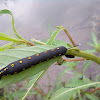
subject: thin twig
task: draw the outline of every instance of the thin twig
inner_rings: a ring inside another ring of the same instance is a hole
[[[47,44],[38,40],[36,40],[33,38],[31,38],[31,42],[32,40],[35,44],[36,43],[43,45],[45,45]]]
[[[71,37],[66,29],[64,27],[64,31],[67,35],[74,47],[75,46],[76,48],[76,45],[72,38]]]
[[[67,50],[66,55],[71,55],[85,58],[86,59],[91,60],[95,62],[100,65],[100,58],[93,54],[79,50],[77,47],[73,47],[73,48]]]
[[[83,61],[87,59],[83,58],[78,58],[76,59],[64,59],[63,58],[64,62],[68,62],[77,61]]]
[[[38,88],[34,86],[34,87],[43,97],[47,97],[46,96],[43,92],[44,91],[42,91]]]
[[[24,42],[27,44],[31,46],[35,46],[33,44],[29,42]]]
[[[100,90],[100,87],[97,88],[92,90],[87,93],[91,94],[99,90]]]
[[[84,58],[78,58],[76,59],[64,59],[63,58],[64,62],[68,62],[77,61],[84,61],[86,59]],[[83,73],[81,72],[76,68],[74,68],[75,71],[81,74]]]

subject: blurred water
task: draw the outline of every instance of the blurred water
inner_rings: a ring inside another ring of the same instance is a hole
[[[29,40],[32,37],[36,39],[41,40],[44,38],[48,39],[49,37],[49,33],[48,22],[49,20],[53,30],[56,30],[56,26],[64,26],[68,31],[72,37],[76,44],[82,44],[81,49],[88,49],[89,47],[86,43],[91,41],[91,31],[94,30],[94,31],[98,37],[99,40],[100,38],[100,0],[1,0],[0,3],[0,10],[3,9],[8,9],[13,13],[15,21],[15,25],[17,30],[20,35]],[[0,32],[3,32],[9,34],[9,29],[10,29],[12,33],[11,18],[11,16],[7,15],[4,15],[0,17]],[[59,71],[63,70],[63,68],[51,67],[51,69],[49,69],[51,75],[51,71],[54,76],[52,80],[54,80],[55,79]],[[57,37],[58,39],[63,40],[70,43],[70,42],[64,32],[62,31]],[[4,44],[5,42],[0,41],[0,46]],[[93,76],[97,73],[95,73],[91,76]],[[46,78],[47,77],[44,77],[44,81]]]

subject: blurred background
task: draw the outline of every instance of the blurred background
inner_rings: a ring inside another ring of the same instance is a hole
[[[88,44],[87,46],[87,42],[91,42],[92,44],[91,36],[91,32],[94,31],[99,41],[100,37],[100,0],[0,0],[0,10],[5,9],[9,9],[13,14],[15,22],[15,26],[17,31],[21,36],[30,41],[31,36],[32,37],[38,40],[46,39],[46,41],[49,37],[50,36],[49,31],[49,25],[48,23],[50,22],[53,31],[56,30],[56,26],[62,26],[67,29],[67,30],[75,42],[77,44],[81,44],[81,46],[79,48],[82,50],[91,49],[91,48]],[[54,65],[53,64],[38,82],[38,85],[39,83],[41,87],[43,87],[45,92],[47,91],[46,87],[48,82],[48,73],[51,80],[50,80],[52,85],[58,74],[65,69],[63,68],[65,67],[61,67]],[[0,17],[0,32],[6,33],[9,34],[9,29],[10,29],[12,33],[11,15],[4,15]],[[93,63],[91,66],[87,71],[86,75],[89,76],[91,72],[92,71],[93,71],[91,76],[94,78],[95,74],[99,73],[97,64]],[[62,40],[63,40],[67,43],[69,43],[71,44],[65,33],[62,30],[57,37],[57,39]],[[1,46],[7,42],[4,42],[0,41],[0,46]],[[82,63],[79,67],[81,70]],[[69,78],[72,75],[68,74]]]

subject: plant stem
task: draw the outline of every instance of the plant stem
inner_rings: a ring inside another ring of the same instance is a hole
[[[82,61],[87,60],[85,58],[81,58],[71,59],[65,59],[61,58],[65,61],[63,62],[67,62],[78,61]]]
[[[64,29],[64,31],[67,35],[74,47],[75,46],[76,48],[76,45],[72,38],[71,37],[66,29]]]
[[[47,97],[46,96],[43,91],[42,91],[38,88],[35,86],[34,87],[43,97]]]
[[[31,37],[31,42],[32,40],[35,44],[36,43],[43,45],[46,45],[46,43],[36,40],[32,38]]]
[[[95,92],[100,90],[100,87],[97,88],[92,90],[87,93],[91,94]]]
[[[88,59],[86,60],[91,60],[95,62],[100,65],[100,58],[93,54],[85,52],[80,50],[76,47],[75,47],[68,49],[66,53],[68,55],[70,55],[82,57]]]
[[[31,46],[35,46],[33,44],[27,41],[25,43]]]

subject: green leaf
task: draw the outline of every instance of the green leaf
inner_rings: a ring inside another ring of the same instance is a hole
[[[47,95],[46,98],[46,100],[50,100],[49,99],[51,96],[53,92],[53,90],[50,90]]]
[[[63,28],[59,28],[61,29],[58,29],[52,33],[52,34],[47,43],[47,45],[51,45],[58,34],[62,29],[63,31]]]
[[[13,100],[12,94],[10,90],[10,92],[8,96],[9,100]]]
[[[46,43],[40,41],[33,38],[31,38],[31,42],[32,41],[37,45],[46,45]]]
[[[81,94],[80,90],[78,90],[78,94],[79,100],[83,100],[81,99],[81,95],[80,92]]]
[[[9,63],[19,60],[19,59],[27,57],[41,52],[49,49],[56,48],[53,46],[41,45],[43,46],[34,46],[30,47],[20,48],[15,49],[7,50],[0,52],[0,67],[2,68],[9,64]],[[45,71],[45,69],[60,58],[61,57],[58,57],[51,59],[47,61],[42,62],[41,64],[37,64],[37,65],[26,70],[16,74],[12,75],[6,76],[0,80],[0,88],[7,86],[12,84],[23,80],[31,76],[33,76],[40,72],[41,71]],[[35,78],[37,78],[36,76]]]
[[[99,81],[100,77],[100,75],[97,74],[95,78],[95,81]]]
[[[67,62],[62,64],[62,66],[69,66],[70,68],[74,68],[78,65],[79,61],[75,61],[77,62]]]
[[[83,70],[83,74],[89,66],[90,66],[91,62],[92,61],[87,61],[84,65]]]
[[[39,78],[44,72],[45,71],[41,71],[35,75],[31,77],[28,85],[28,88],[27,92],[26,92],[21,100],[24,100],[27,95],[28,95],[35,84]]]
[[[72,99],[73,95],[74,97],[77,92],[78,91],[70,91],[70,89],[62,88],[58,90],[57,90],[50,99],[51,100],[70,100],[71,97]],[[68,91],[68,92],[67,93],[67,91]]]
[[[95,47],[95,45],[91,43],[86,43],[89,45],[93,47]]]
[[[8,43],[0,47],[0,51],[2,51],[11,47],[11,46],[15,43],[12,42]]]
[[[54,40],[52,44],[52,45],[57,46],[63,46],[67,48],[70,48],[71,46],[71,45],[63,41],[59,40]]]
[[[12,24],[13,30],[15,34],[18,38],[26,40],[20,36],[17,32],[14,25],[14,19],[13,14],[7,9],[3,9],[5,10],[1,10],[0,12],[1,16],[3,14],[8,14],[12,16]]]
[[[49,25],[50,37],[52,34],[52,28],[50,22],[49,23],[48,21]]]
[[[62,88],[55,92],[54,95],[49,99],[52,100],[69,100],[69,97],[73,96],[74,92],[75,94],[77,90],[85,88],[99,84],[100,84],[100,82],[92,82],[94,83],[90,83],[83,85],[73,88],[70,89]],[[94,98],[94,100],[95,100],[95,99]]]
[[[62,84],[62,79],[60,79],[56,84],[56,86],[55,91],[56,91],[63,87]]]
[[[98,47],[98,41],[96,35],[95,36],[94,32],[91,33],[92,35],[93,42],[96,47]]]
[[[67,82],[65,87],[68,88],[73,88],[84,85],[88,83],[89,83],[93,82],[88,79],[83,75],[83,79],[81,80],[79,79],[80,75],[81,74],[76,73],[75,72],[74,77],[73,76],[71,80],[68,84]]]
[[[68,67],[62,71],[58,76],[56,79],[56,81],[62,77],[65,73],[69,73],[70,71],[69,70],[73,69],[70,67]],[[62,64],[62,66],[63,66],[63,65]]]
[[[16,41],[16,38],[13,38],[8,35],[4,33],[1,33],[0,31],[0,40],[12,41]]]
[[[97,51],[94,49],[89,49],[84,51],[87,51],[85,52],[91,53],[95,53]]]
[[[23,95],[24,97],[24,95],[26,91],[27,90],[22,89],[24,90],[19,90],[13,93],[12,94],[12,95],[14,99],[17,98],[15,99],[22,98]],[[35,92],[30,92],[29,95],[33,95],[37,93]]]
[[[95,95],[91,94],[85,93],[85,95],[88,99],[93,100],[99,100]]]
[[[1,33],[0,31],[0,40],[9,41],[17,42],[24,43],[26,41],[24,40],[19,39],[12,37],[11,37],[8,35],[4,33]]]

